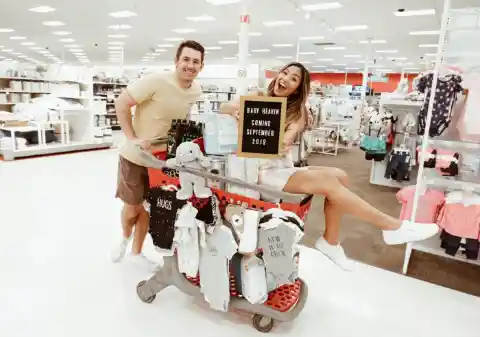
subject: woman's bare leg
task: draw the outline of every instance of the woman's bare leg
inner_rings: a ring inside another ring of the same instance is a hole
[[[339,169],[323,167],[296,172],[288,181],[283,190],[286,192],[298,194],[306,194],[323,195],[336,205],[337,205],[346,213],[350,214],[370,223],[379,228],[385,230],[394,230],[400,228],[402,222],[386,214],[377,209],[365,201],[345,187],[334,172]]]
[[[329,204],[332,203],[336,209],[327,209],[329,212],[329,220],[330,227],[334,230],[339,223],[338,217],[341,217],[342,211],[350,214],[383,230],[384,241],[390,244],[399,244],[426,239],[434,235],[438,232],[438,226],[434,224],[417,224],[406,221],[401,221],[382,212],[371,205],[346,188],[342,182],[341,176],[345,175],[344,172],[335,168],[321,167],[316,167],[311,169],[298,171],[289,179],[283,190],[287,192],[299,194],[305,194],[324,195],[328,200]],[[340,176],[339,171],[343,173]]]

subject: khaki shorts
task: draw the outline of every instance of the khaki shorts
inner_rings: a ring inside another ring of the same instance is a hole
[[[116,197],[120,199],[125,203],[131,205],[141,205],[146,197],[149,187],[149,180],[147,168],[140,166],[129,161],[121,156],[119,156],[118,177]]]

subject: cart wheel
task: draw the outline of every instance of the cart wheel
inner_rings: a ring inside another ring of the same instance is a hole
[[[267,333],[271,331],[273,328],[274,324],[274,320],[270,318],[268,318],[258,314],[254,314],[252,321],[254,328],[258,331],[263,333]]]
[[[144,281],[139,282],[137,286],[137,294],[140,299],[145,303],[151,304],[149,303],[151,303],[155,300],[156,296],[156,294],[154,294],[151,296],[147,298],[144,298],[142,295],[140,290],[142,286],[143,286],[148,282],[144,280]]]

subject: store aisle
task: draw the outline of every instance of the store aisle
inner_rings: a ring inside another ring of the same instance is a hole
[[[51,337],[78,336],[127,337],[190,336],[194,333],[211,337],[261,336],[250,325],[248,315],[223,314],[204,309],[205,305],[171,288],[158,295],[156,301],[148,306],[137,299],[135,285],[148,275],[128,264],[113,265],[108,259],[109,251],[118,238],[120,203],[113,198],[116,179],[116,150],[34,159],[7,163],[0,162],[0,267],[0,337],[47,336]],[[480,319],[480,299],[365,265],[359,265],[354,273],[345,273],[312,250],[305,248],[301,256],[301,274],[310,286],[310,295],[305,310],[295,322],[278,326],[272,334],[308,337],[321,335],[330,337],[425,336],[445,337],[450,336],[474,337],[478,335],[478,323]],[[149,240],[148,255],[155,256]]]

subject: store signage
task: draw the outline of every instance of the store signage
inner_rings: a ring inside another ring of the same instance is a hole
[[[245,23],[249,24],[250,22],[250,15],[241,15],[240,18],[240,23]]]
[[[283,140],[285,128],[287,98],[242,96],[240,99],[239,122],[239,133],[237,156],[242,157],[265,158],[278,158],[283,147]]]
[[[247,72],[246,69],[239,69],[237,72],[238,79],[239,78],[245,78],[247,76]]]

